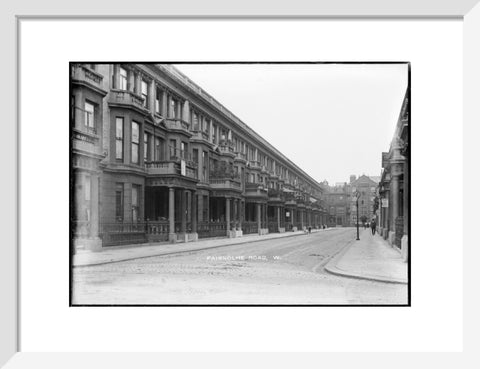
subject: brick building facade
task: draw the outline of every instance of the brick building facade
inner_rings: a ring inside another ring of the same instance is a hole
[[[246,233],[283,232],[308,227],[318,227],[327,221],[322,197],[323,187],[172,65],[148,64],[71,64],[71,230],[74,249],[98,249],[105,246],[138,243],[167,241],[171,242],[190,241],[205,237],[238,237]]]

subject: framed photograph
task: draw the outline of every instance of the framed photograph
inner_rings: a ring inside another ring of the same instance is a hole
[[[118,9],[114,15],[87,11],[88,1],[75,12],[45,8],[43,15],[7,4],[3,34],[10,51],[2,61],[8,88],[2,92],[6,105],[5,143],[1,149],[5,159],[5,247],[0,248],[2,305],[0,366],[11,367],[151,367],[155,365],[224,367],[227,359],[234,367],[278,365],[287,367],[322,363],[348,367],[361,362],[376,367],[410,365],[413,360],[443,366],[471,367],[478,359],[466,327],[479,326],[471,291],[478,275],[472,265],[478,253],[474,246],[476,195],[476,145],[480,78],[478,44],[480,9],[474,0],[440,5],[402,3],[400,7],[335,6],[321,3],[300,9],[280,6],[274,16],[243,5],[238,13],[224,7],[181,12],[171,4],[164,8]],[[462,353],[452,358],[433,354],[443,352]],[[415,360],[413,352],[432,352]]]

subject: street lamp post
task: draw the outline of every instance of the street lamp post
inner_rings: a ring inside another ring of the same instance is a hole
[[[356,240],[360,240],[359,235],[359,221],[358,206],[358,202],[361,195],[359,191],[356,191],[354,194],[356,198],[356,220],[357,236]]]

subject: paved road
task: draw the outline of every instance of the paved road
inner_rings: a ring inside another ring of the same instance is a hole
[[[330,231],[272,240],[263,241],[175,255],[154,257],[111,264],[73,269],[73,304],[80,304],[403,304],[407,302],[407,287],[403,285],[395,285],[334,276],[324,271],[323,266],[337,253],[355,239],[355,230],[351,228],[338,228]]]

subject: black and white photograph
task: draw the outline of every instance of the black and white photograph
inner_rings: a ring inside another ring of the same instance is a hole
[[[414,67],[409,61],[329,62],[115,62],[97,61],[89,62],[70,62],[70,136],[70,306],[411,306],[410,147],[410,75]]]

